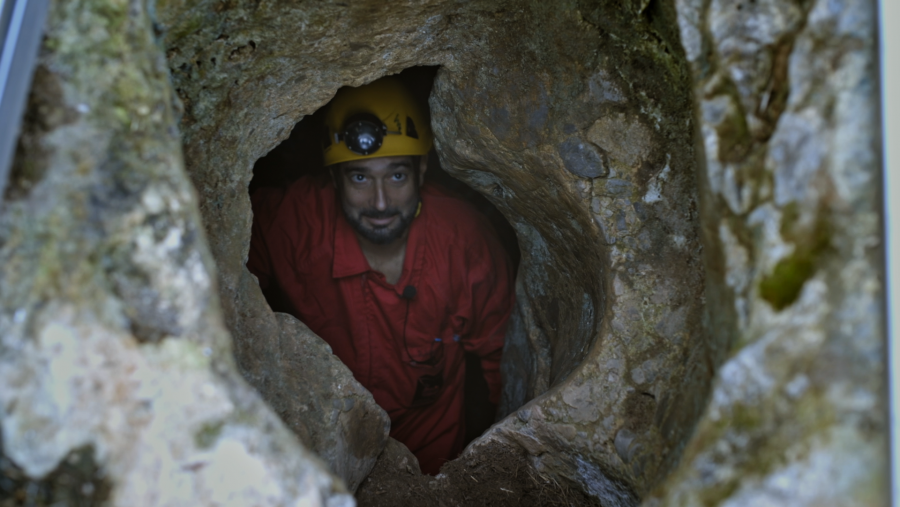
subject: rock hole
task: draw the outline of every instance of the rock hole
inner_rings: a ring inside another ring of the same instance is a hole
[[[262,188],[272,188],[285,189],[302,176],[319,177],[326,171],[322,161],[321,130],[325,108],[321,108],[296,124],[288,137],[254,164],[253,177],[248,186],[250,195]],[[426,184],[439,185],[472,204],[491,224],[512,263],[514,270],[519,265],[520,253],[515,231],[495,206],[482,195],[461,181],[451,176],[441,167],[438,153],[432,149],[426,174]],[[468,352],[465,356],[465,408],[466,444],[478,437],[495,422],[497,414],[487,398],[488,386],[483,376],[481,364],[477,356]],[[438,67],[412,67],[401,72],[398,77],[413,94],[424,111],[428,110],[428,99]],[[263,293],[273,311],[292,313],[291,306],[284,295],[274,288]],[[526,400],[522,400],[515,406],[504,405],[504,416]],[[497,185],[491,191],[493,195],[502,197],[502,188]]]
[[[695,200],[693,100],[675,12],[669,2],[655,1],[625,11],[591,4],[572,10],[534,4],[520,9],[460,10],[429,17],[393,18],[385,11],[347,6],[348,17],[318,11],[318,3],[267,14],[272,34],[287,33],[315,18],[307,39],[292,39],[292,44],[268,44],[266,55],[253,51],[261,34],[243,26],[238,10],[228,11],[230,40],[249,41],[235,49],[208,44],[221,31],[174,38],[167,46],[207,48],[200,53],[223,54],[206,91],[187,73],[173,73],[193,114],[185,129],[185,160],[198,189],[212,250],[218,264],[220,295],[240,370],[296,434],[355,490],[390,443],[386,438],[388,421],[364,390],[354,384],[321,340],[294,319],[272,312],[244,264],[250,237],[248,187],[261,184],[250,169],[272,151],[303,117],[314,115],[341,86],[357,86],[416,65],[439,66],[429,101],[440,167],[489,201],[510,222],[520,249],[516,310],[509,324],[502,368],[506,381],[500,412],[508,415],[472,443],[460,458],[498,464],[503,452],[524,453],[530,475],[596,497],[631,506],[668,472],[705,401],[720,344],[708,342],[703,330],[704,277]],[[170,63],[175,69],[191,56],[176,55]],[[266,177],[285,178],[277,170]]]

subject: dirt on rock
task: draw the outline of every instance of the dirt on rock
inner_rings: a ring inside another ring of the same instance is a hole
[[[437,476],[421,475],[416,459],[404,446],[392,440],[378,460],[374,469],[356,492],[358,507],[422,506],[427,507],[488,506],[497,507],[580,506],[601,506],[597,501],[587,496],[577,488],[560,482],[536,471],[528,461],[526,451],[491,442],[478,452],[447,463]]]

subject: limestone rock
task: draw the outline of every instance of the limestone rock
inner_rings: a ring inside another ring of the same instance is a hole
[[[330,347],[298,320],[287,314],[273,313],[268,308],[253,276],[245,270],[241,279],[244,297],[250,300],[257,298],[252,304],[246,304],[240,319],[232,319],[232,331],[248,338],[235,341],[235,353],[241,373],[309,449],[326,462],[331,471],[343,479],[351,491],[355,490],[374,465],[374,454],[382,448],[389,432],[389,418],[374,402],[371,394],[355,381],[347,368],[331,351]]]
[[[113,505],[353,505],[343,486],[294,436],[237,373],[218,303],[213,262],[207,247],[194,192],[184,171],[171,87],[163,53],[155,41],[147,3],[141,1],[113,2],[53,2],[10,183],[0,215],[0,404],[2,493],[29,503],[37,501],[81,503],[84,498]]]
[[[740,9],[730,2],[699,2],[679,1],[681,31],[693,68],[705,150],[704,221],[711,233],[706,247],[724,268],[710,279],[733,304],[735,341],[728,360],[720,367],[710,403],[677,471],[656,491],[648,505],[793,505],[887,505],[889,501],[887,418],[884,365],[883,260],[881,251],[879,130],[875,4],[865,1],[743,2]],[[710,59],[695,50],[701,46],[712,48]]]
[[[244,374],[269,399],[288,399],[272,391],[276,374],[260,373],[254,353],[256,344],[287,328],[273,322],[244,266],[250,236],[249,202],[246,191],[254,162],[285,138],[294,124],[326,103],[341,85],[359,85],[415,65],[441,65],[430,102],[437,147],[443,168],[489,198],[515,226],[523,252],[520,279],[520,333],[509,336],[523,365],[532,365],[527,380],[507,392],[507,410],[534,397],[530,404],[507,417],[487,438],[533,450],[535,467],[599,496],[610,494],[631,505],[667,472],[708,395],[710,359],[726,347],[703,334],[703,280],[695,192],[690,72],[679,46],[675,10],[662,1],[625,8],[593,2],[425,1],[408,4],[370,2],[285,4],[214,1],[187,4],[175,1],[160,2],[158,11],[175,86],[185,107],[183,121],[187,167],[200,194],[201,210],[219,271],[220,294]],[[620,457],[614,443],[618,433],[631,435],[627,452]],[[332,396],[316,387],[310,398],[327,399]],[[381,444],[365,451],[374,460]],[[347,384],[330,378],[317,385]]]
[[[641,14],[597,6],[558,4],[510,11],[501,23],[483,31],[493,35],[464,58],[443,64],[431,100],[436,143],[444,167],[492,199],[517,230],[523,259],[520,280],[534,325],[547,335],[549,361],[548,390],[502,421],[465,452],[480,453],[497,440],[527,448],[534,468],[574,483],[606,505],[631,505],[669,470],[682,439],[704,403],[710,345],[702,329],[703,275],[700,261],[693,165],[687,70],[672,51],[670,58],[659,54],[659,46],[645,44],[643,34],[653,34],[664,42],[672,35],[649,24]],[[558,148],[575,137],[602,155],[604,178],[572,171]],[[595,93],[598,88],[616,92]]]
[[[421,473],[417,458],[412,454],[406,446],[390,437],[378,460],[386,468],[394,469],[400,473],[417,474]]]
[[[254,163],[337,91],[418,65],[440,65],[430,103],[441,166],[489,198],[515,227],[521,249],[517,311],[508,335],[503,419],[467,449],[457,471],[499,448],[526,454],[536,476],[580,489],[606,505],[673,504],[881,505],[885,500],[886,432],[877,141],[877,102],[873,7],[865,0],[553,2],[499,0],[391,2],[160,1],[154,6],[103,1],[55,3],[0,224],[0,419],[4,473],[65,499],[73,494],[61,475],[94,485],[88,495],[117,504],[287,504],[338,505],[351,503],[339,483],[296,441],[298,436],[354,489],[392,442],[387,437],[387,417],[317,337],[291,317],[271,312],[245,265],[251,220],[247,187]],[[186,168],[195,188],[184,178],[175,113],[180,106]],[[167,59],[161,59],[153,30],[160,34]]]

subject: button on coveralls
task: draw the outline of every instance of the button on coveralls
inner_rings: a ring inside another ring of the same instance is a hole
[[[436,474],[443,463],[461,452],[465,434],[463,406],[465,370],[464,351],[479,356],[493,405],[498,404],[500,389],[499,365],[507,321],[513,305],[513,272],[505,251],[496,239],[487,220],[469,204],[427,184],[421,188],[422,211],[410,226],[402,274],[394,286],[370,268],[351,225],[345,220],[332,183],[306,177],[286,189],[261,189],[253,194],[254,224],[248,266],[265,292],[280,291],[289,310],[325,341],[391,418],[391,436],[405,444],[417,457],[424,473]],[[407,285],[417,289],[413,299],[401,297]]]

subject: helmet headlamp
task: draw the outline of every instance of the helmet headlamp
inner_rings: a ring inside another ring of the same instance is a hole
[[[387,77],[356,88],[343,88],[339,90],[330,104],[324,118],[323,161],[326,166],[365,158],[427,155],[432,146],[433,137],[425,111],[396,77]]]
[[[369,155],[376,152],[383,144],[384,136],[388,133],[386,125],[376,116],[372,114],[365,113],[353,116],[347,121],[343,129],[340,140],[343,140],[349,150],[360,155]]]

